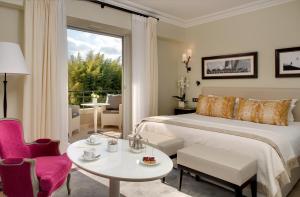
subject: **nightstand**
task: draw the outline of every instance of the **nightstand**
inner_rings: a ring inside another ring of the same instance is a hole
[[[196,109],[194,108],[175,108],[174,113],[175,111],[175,115],[185,114],[192,113],[196,112]]]

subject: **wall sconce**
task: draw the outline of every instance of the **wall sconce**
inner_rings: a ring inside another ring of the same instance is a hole
[[[190,60],[192,55],[192,51],[193,50],[189,49],[188,48],[187,53],[183,53],[182,58],[182,62],[184,63],[187,70],[187,72],[191,71],[191,67],[189,65]]]

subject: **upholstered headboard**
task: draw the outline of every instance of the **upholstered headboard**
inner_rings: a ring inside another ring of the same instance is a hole
[[[255,88],[235,87],[202,87],[202,94],[204,95],[208,95],[229,96],[234,96],[247,98],[262,99],[286,99],[295,98],[299,99],[293,112],[295,120],[300,122],[300,88]]]

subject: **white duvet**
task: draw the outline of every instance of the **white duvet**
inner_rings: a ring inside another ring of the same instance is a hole
[[[267,143],[252,139],[200,129],[190,128],[169,124],[147,121],[142,123],[139,128],[139,132],[146,132],[159,133],[165,135],[174,135],[184,139],[185,146],[188,146],[194,143],[199,143],[241,153],[257,159],[258,169],[258,182],[263,184],[268,189],[268,196],[281,196],[281,192],[279,184],[276,178],[280,175],[286,184],[290,181],[290,176],[289,171],[285,166],[284,161],[287,162],[300,156],[300,122],[290,122],[288,126],[279,126],[255,123],[237,120],[233,120],[214,117],[203,116],[195,114],[183,114],[185,115],[169,116],[159,116],[160,119],[173,120],[177,122],[187,123],[197,125],[201,125],[207,127],[217,128],[255,134],[269,139],[276,144],[282,154],[283,160],[280,157],[275,149]]]

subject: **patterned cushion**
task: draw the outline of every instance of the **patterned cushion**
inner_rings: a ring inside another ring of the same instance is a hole
[[[291,100],[260,100],[248,99],[240,98],[237,110],[236,118],[239,120],[251,121],[252,122],[268,124],[286,126],[288,125],[288,113],[290,108]]]
[[[201,115],[219,117],[231,119],[233,116],[235,100],[235,97],[230,96],[228,97],[210,96],[206,96],[200,95],[198,99],[198,101],[196,109],[196,113]]]

